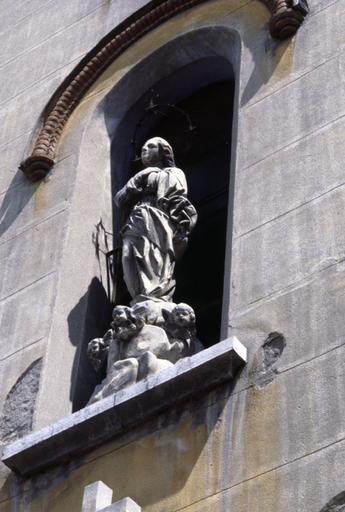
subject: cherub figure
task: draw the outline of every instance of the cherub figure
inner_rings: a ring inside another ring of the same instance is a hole
[[[141,315],[134,312],[132,308],[125,306],[116,306],[113,311],[113,316],[111,336],[105,341],[99,339],[93,340],[89,345],[89,351],[91,359],[100,360],[104,353],[103,346],[107,345],[107,373],[106,377],[99,386],[97,386],[89,402],[92,403],[141,380],[154,373],[170,366],[175,362],[175,356],[166,333],[161,327],[145,324]]]
[[[127,341],[141,330],[144,324],[144,321],[140,315],[134,315],[131,308],[124,306],[118,306],[114,308],[112,316],[111,328],[106,333],[103,338],[96,338],[90,341],[88,345],[87,354],[96,371],[98,371],[108,358],[108,367],[110,359],[114,359],[114,353],[109,359],[109,349],[113,354],[115,346],[111,343],[113,339]],[[116,353],[120,347],[116,346]]]
[[[166,322],[165,328],[172,346],[172,351],[174,351],[178,360],[182,357],[190,356],[200,351],[204,348],[200,341],[196,338],[195,315],[193,308],[187,304],[181,303],[176,305],[172,311],[163,311]]]
[[[113,310],[111,327],[112,327],[114,333],[114,337],[124,341],[128,341],[142,329],[144,325],[144,321],[140,314],[139,315],[134,313],[132,308],[125,306],[116,306]]]
[[[93,366],[96,371],[100,370],[107,358],[110,343],[112,339],[113,333],[112,329],[109,329],[106,333],[103,338],[96,338],[92,340],[88,343],[87,354]]]
[[[89,402],[92,403],[133,384],[161,370],[171,366],[181,358],[193,355],[204,348],[196,336],[195,321],[195,312],[188,304],[181,303],[173,306],[171,310],[163,308],[153,311],[152,315],[148,315],[149,305],[141,308],[137,305],[133,307],[121,306],[116,306],[113,311],[111,327],[102,339],[97,337],[88,344],[88,355],[97,371],[107,359],[107,372],[106,377],[99,386],[97,386]],[[155,324],[147,323],[149,319],[158,322]]]

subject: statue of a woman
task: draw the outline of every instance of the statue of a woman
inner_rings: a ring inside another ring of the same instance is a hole
[[[175,283],[173,276],[176,259],[181,255],[187,244],[189,235],[197,220],[196,210],[187,198],[187,185],[184,173],[181,169],[175,167],[173,152],[168,142],[158,136],[147,141],[142,148],[141,158],[145,168],[132,177],[122,189],[116,194],[115,199],[117,206],[129,212],[127,220],[121,232],[123,241],[122,256],[122,262],[125,282],[134,303],[146,300],[171,301],[175,288]]]
[[[195,209],[187,198],[187,185],[185,176],[182,170],[175,167],[172,148],[164,139],[156,137],[147,141],[142,148],[142,161],[145,168],[136,174],[116,195],[115,203],[126,212],[127,218],[121,233],[123,241],[122,262],[125,282],[132,297],[131,307],[118,305],[113,309],[113,322],[104,337],[91,340],[88,346],[88,354],[95,368],[99,369],[107,361],[106,377],[96,389],[90,399],[92,403],[148,377],[157,372],[170,367],[181,358],[191,356],[203,348],[196,336],[194,311],[188,304],[173,304],[172,299],[175,287],[173,276],[176,259],[181,256],[188,242],[188,237],[196,222],[197,216]]]

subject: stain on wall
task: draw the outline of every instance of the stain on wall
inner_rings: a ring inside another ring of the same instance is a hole
[[[260,389],[271,383],[279,372],[277,365],[279,360],[281,357],[286,346],[286,341],[284,336],[277,332],[271,332],[268,336],[262,346],[261,351],[261,361],[254,372],[253,381],[255,388]]]

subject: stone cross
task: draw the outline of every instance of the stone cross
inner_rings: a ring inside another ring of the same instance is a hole
[[[113,491],[101,481],[98,481],[85,487],[82,506],[82,512],[141,512],[141,508],[130,498],[125,498],[113,504],[111,503]]]

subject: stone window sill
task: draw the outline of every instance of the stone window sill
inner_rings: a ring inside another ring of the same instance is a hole
[[[246,363],[247,350],[235,337],[231,337],[191,357],[185,358],[174,365],[132,386],[87,407],[41,430],[28,435],[6,446],[3,452],[3,462],[15,472],[27,477],[52,466],[72,460],[75,456],[86,452],[175,405],[201,394],[217,385],[234,378],[239,369]]]

